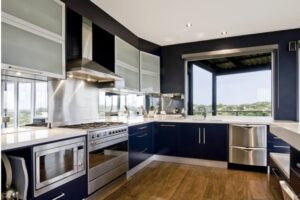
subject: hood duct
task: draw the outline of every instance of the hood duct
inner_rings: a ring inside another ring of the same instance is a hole
[[[69,78],[73,78],[77,79],[86,80],[90,82],[107,83],[112,83],[110,84],[106,84],[107,86],[111,86],[119,88],[119,89],[124,88],[125,84],[123,78],[117,75],[98,63],[92,60],[92,54],[93,54],[92,50],[93,40],[92,42],[93,35],[92,26],[92,22],[87,19],[83,17],[82,30],[82,58],[71,60],[67,62],[67,74]],[[117,84],[113,83],[117,82]]]

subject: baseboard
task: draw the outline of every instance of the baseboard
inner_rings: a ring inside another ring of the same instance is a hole
[[[240,164],[228,163],[228,169],[233,169],[237,170],[250,171],[258,172],[267,173],[269,174],[269,167],[267,166],[258,166],[244,165]]]
[[[139,164],[135,167],[128,171],[127,172],[127,178],[129,178],[141,170],[153,161],[153,157],[155,156],[152,156],[150,157],[146,160]]]
[[[160,155],[153,155],[151,159],[157,161],[170,162],[184,164],[195,165],[209,167],[226,168],[227,168],[227,162],[221,161],[208,160],[200,159],[189,158],[181,157],[168,156]]]

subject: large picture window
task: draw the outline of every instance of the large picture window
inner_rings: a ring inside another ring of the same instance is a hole
[[[206,112],[206,115],[247,116],[272,116],[272,64],[271,53],[257,53],[259,54],[242,55],[242,56],[223,58],[218,58],[207,60],[192,61],[189,65],[189,100],[189,113],[195,115],[202,115]]]

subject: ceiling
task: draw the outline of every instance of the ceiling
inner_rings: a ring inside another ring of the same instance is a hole
[[[260,53],[258,54],[253,54],[240,56],[211,59],[207,60],[195,61],[194,64],[205,68],[210,71],[218,73],[234,73],[236,70],[241,71],[265,70],[270,70],[271,68],[271,53]]]
[[[220,38],[258,33],[300,28],[300,14],[299,10],[300,4],[300,0],[253,0],[249,1],[245,0],[150,0],[90,0],[114,18],[139,37],[152,42],[163,46],[167,45]],[[186,27],[186,23],[191,23],[192,27]],[[228,32],[225,36],[220,33],[224,31]]]

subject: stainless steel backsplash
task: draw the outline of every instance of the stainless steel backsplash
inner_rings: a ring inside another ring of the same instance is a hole
[[[53,126],[65,125],[66,124],[84,123],[98,121],[105,117],[105,113],[99,111],[99,93],[99,89],[92,83],[80,80],[72,79],[66,79],[68,80],[50,81],[48,82],[49,100],[49,122],[51,122]]]

